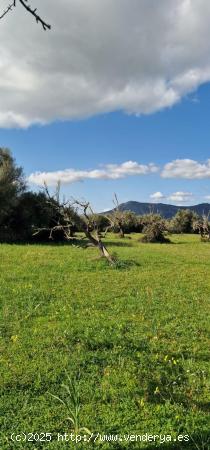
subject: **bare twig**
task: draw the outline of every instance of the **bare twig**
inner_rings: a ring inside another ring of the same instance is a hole
[[[45,31],[48,29],[50,30],[51,29],[51,25],[44,21],[37,13],[37,8],[33,9],[32,8],[27,2],[29,1],[27,0],[19,0],[20,4],[34,17],[37,23],[40,23]],[[8,5],[7,9],[4,12],[0,17],[1,20],[9,11],[11,11],[15,6],[16,8],[16,1],[18,0],[14,0],[12,4]]]
[[[25,3],[29,0],[19,0],[19,1],[25,9],[35,17],[37,23],[41,23],[42,26],[44,30],[49,29],[49,30],[51,29],[51,25],[47,24],[36,12],[37,11],[36,7],[34,10],[30,7],[31,6]]]
[[[12,10],[16,5],[15,4],[15,0],[14,1],[12,4],[8,5],[7,9],[4,11],[0,17],[1,20],[5,15],[11,11],[12,11]]]
[[[104,216],[107,217],[105,218],[109,221],[110,225],[106,228],[105,235],[110,230],[118,230],[119,232],[119,236],[122,238],[124,238],[124,232],[125,212],[120,210],[120,205],[116,193],[114,193],[114,197],[113,201],[114,207],[113,211],[109,214]]]

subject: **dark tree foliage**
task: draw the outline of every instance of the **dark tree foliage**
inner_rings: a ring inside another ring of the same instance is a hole
[[[12,210],[9,219],[5,222],[2,232],[4,229],[4,239],[13,242],[24,242],[47,241],[48,237],[47,233],[42,232],[39,236],[39,239],[34,239],[33,234],[34,230],[38,227],[47,227],[51,226],[55,218],[51,207],[47,203],[45,194],[41,192],[37,193],[29,192],[25,192],[20,196],[19,200],[16,204]],[[57,240],[62,240],[62,236],[57,236]]]
[[[108,228],[110,223],[109,222],[108,218],[102,214],[94,214],[92,218],[92,220],[97,226],[98,230],[100,233],[105,232],[107,228]],[[78,230],[81,231],[82,231],[82,229]]]
[[[123,224],[124,232],[127,234],[138,231],[138,218],[135,213],[134,213],[131,211],[125,211],[124,213],[123,220]]]
[[[46,196],[43,192],[35,193],[26,191],[26,184],[22,168],[17,166],[15,161],[11,154],[10,150],[5,148],[0,148],[0,242],[30,242],[36,239],[32,236],[35,228],[40,227],[50,227],[58,219],[55,216],[55,212],[47,202]],[[48,236],[44,232],[39,235],[38,241],[47,240]],[[61,233],[57,233],[56,239],[62,239]]]
[[[13,209],[17,204],[21,195],[25,190],[26,187],[22,168],[17,166],[14,159],[11,154],[9,150],[5,148],[0,148],[0,225],[5,221]]]

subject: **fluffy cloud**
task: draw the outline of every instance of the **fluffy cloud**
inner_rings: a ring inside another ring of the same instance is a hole
[[[178,178],[193,179],[197,179],[210,178],[210,159],[205,163],[200,163],[196,161],[189,159],[177,159],[165,165],[161,174],[162,178]]]
[[[159,172],[160,176],[164,178],[200,179],[210,178],[210,159],[204,164],[188,159],[179,159],[165,164],[161,172],[160,167],[159,167],[153,163],[145,164],[140,164],[134,161],[128,161],[121,164],[107,164],[98,169],[84,170],[77,170],[72,168],[50,172],[34,172],[28,177],[28,181],[32,184],[41,185],[45,182],[52,186],[56,184],[60,180],[63,184],[67,184],[88,179],[110,179],[114,180],[130,176],[154,174]],[[191,193],[179,191],[169,196],[164,195],[163,193],[159,191],[151,194],[150,198],[156,201],[160,201],[164,199],[176,201],[184,201],[190,199]]]
[[[160,201],[165,199],[165,200],[180,204],[180,203],[184,203],[192,200],[193,198],[193,194],[189,192],[186,192],[178,191],[174,193],[167,196],[160,192],[156,192],[156,193],[150,195],[150,198],[154,200],[155,201]]]
[[[158,167],[153,164],[143,165],[136,162],[131,161],[127,161],[119,165],[114,164],[110,164],[105,166],[101,169],[89,170],[84,171],[82,170],[68,169],[52,172],[36,172],[31,174],[28,178],[29,183],[39,185],[43,185],[45,181],[49,186],[54,186],[59,180],[64,184],[68,184],[79,181],[82,181],[86,179],[116,179],[123,178],[128,176],[141,175],[146,175],[152,173],[158,172]]]
[[[0,127],[25,127],[34,123],[44,123],[57,119],[73,119],[116,110],[123,110],[128,113],[147,114],[173,105],[185,95],[193,91],[201,84],[210,80],[210,42],[209,38],[210,18],[210,3],[206,0],[161,0],[158,4],[153,0],[132,0],[132,8],[130,0],[60,0],[56,3],[49,0],[31,0],[31,6],[37,7],[39,12],[52,26],[52,32],[43,32],[30,15],[18,4],[15,10],[1,20],[0,29],[1,48],[0,53]],[[1,7],[7,6],[8,0],[2,0]]]
[[[177,203],[184,203],[192,200],[193,198],[193,194],[189,192],[185,192],[179,191],[177,192],[176,192],[167,197],[168,200]]]
[[[150,195],[150,198],[154,200],[155,201],[160,201],[166,198],[162,193],[158,191],[159,192],[155,192],[155,193]]]

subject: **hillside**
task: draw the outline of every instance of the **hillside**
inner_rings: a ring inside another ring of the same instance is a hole
[[[165,218],[171,218],[176,214],[178,210],[183,209],[189,209],[195,212],[200,215],[204,214],[208,214],[210,211],[210,204],[204,203],[192,206],[178,206],[160,203],[145,203],[134,201],[128,201],[128,202],[120,204],[120,209],[124,211],[131,211],[138,215],[147,214],[151,212],[161,214]],[[107,211],[108,213],[112,211]]]

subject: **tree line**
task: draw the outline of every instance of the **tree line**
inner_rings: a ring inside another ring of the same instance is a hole
[[[210,228],[208,218],[199,216],[193,211],[180,209],[173,218],[166,220],[158,214],[151,213],[139,216],[130,211],[121,211],[117,196],[115,195],[113,212],[106,214],[95,214],[92,210],[90,204],[78,201],[70,202],[60,202],[59,187],[54,196],[49,193],[47,186],[41,191],[35,192],[28,189],[22,168],[17,165],[10,151],[5,148],[0,148],[0,242],[16,243],[47,242],[49,238],[55,242],[69,241],[76,238],[75,233],[82,232],[91,244],[99,247],[103,253],[101,238],[111,231],[115,233],[121,238],[130,233],[143,233],[142,241],[147,242],[169,242],[171,233],[200,233],[202,239],[210,240]]]

